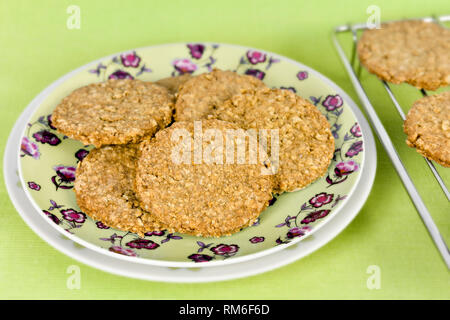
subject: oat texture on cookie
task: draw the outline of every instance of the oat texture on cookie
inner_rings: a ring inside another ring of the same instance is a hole
[[[246,75],[240,75],[232,71],[224,71],[216,69],[211,72],[202,74],[192,78],[186,82],[180,87],[177,98],[175,116],[175,121],[190,121],[202,119],[213,111],[216,107],[220,105],[226,100],[246,89],[253,89],[265,87],[264,83],[260,80],[252,76]]]
[[[143,210],[139,205],[132,187],[133,186],[136,169],[137,149],[137,145],[118,145],[114,146],[107,146],[93,150],[78,164],[74,189],[77,202],[82,211],[94,219],[100,221],[106,225],[120,230],[133,232],[143,236],[145,232],[165,230],[165,227],[153,215]]]
[[[272,197],[273,176],[265,173],[266,165],[260,162],[253,164],[246,161],[241,164],[234,162],[229,163],[222,157],[222,162],[216,157],[220,151],[220,145],[225,146],[227,130],[240,129],[234,124],[218,120],[202,120],[201,125],[204,138],[211,132],[218,134],[196,141],[195,122],[176,122],[170,127],[158,132],[154,138],[141,142],[135,184],[135,190],[142,207],[174,231],[198,236],[217,237],[232,234],[253,223],[267,206]],[[180,152],[180,148],[188,151],[187,161],[174,161],[174,153]],[[196,159],[198,154],[195,148],[200,148],[204,151],[200,155],[201,159]],[[212,161],[205,156],[207,151],[213,156]],[[216,148],[210,148],[213,141]]]
[[[329,124],[326,119],[314,105],[288,90],[266,88],[258,90],[248,90],[233,97],[217,108],[210,117],[235,123],[242,128],[249,129],[249,128],[271,130],[277,129],[279,138],[279,163],[276,175],[276,192],[280,193],[294,191],[303,188],[325,174],[333,156],[334,150],[334,141]],[[269,142],[268,151],[270,157],[274,156]]]
[[[357,48],[361,63],[372,73],[376,74],[380,78],[391,83],[408,83],[416,87],[431,90],[435,90],[442,86],[450,85],[450,30],[435,23],[415,20],[409,20],[382,24],[380,29],[365,30],[359,41]]]
[[[181,86],[190,79],[193,77],[189,74],[187,73],[177,76],[169,77],[161,79],[155,82],[155,83],[164,87],[168,89],[172,94],[176,94]]]
[[[174,97],[167,89],[155,83],[126,79],[124,80],[110,80],[100,83],[94,83],[75,90],[61,101],[52,114],[53,125],[62,133],[85,144],[92,144],[98,147],[104,145],[134,143],[138,142],[147,136],[151,136],[157,131],[167,126],[172,120],[174,105]]]
[[[421,154],[429,159],[433,160],[446,167],[450,167],[450,90],[436,95],[424,97],[416,101],[408,113],[403,126],[404,131],[407,135],[406,143],[411,147],[415,148]]]

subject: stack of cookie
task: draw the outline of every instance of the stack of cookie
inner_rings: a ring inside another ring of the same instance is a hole
[[[259,79],[229,71],[214,70],[197,76],[184,75],[160,80],[154,83],[137,80],[112,80],[79,88],[62,100],[53,113],[52,122],[61,133],[96,147],[78,164],[74,189],[78,205],[85,213],[111,227],[140,234],[151,231],[166,230],[199,236],[216,237],[232,234],[253,223],[267,206],[275,193],[289,192],[301,189],[326,173],[334,152],[334,140],[327,120],[312,104],[287,90],[269,89]],[[236,148],[241,144],[248,147],[248,154],[257,154],[262,161],[250,161],[250,156],[241,161],[222,161],[211,140],[216,146],[226,144],[230,130],[235,132],[241,130],[268,130],[270,136],[279,138],[279,156],[276,160],[268,155],[275,151],[275,144],[250,144],[251,135],[243,139],[234,137]],[[182,149],[195,151],[196,149],[213,155],[212,161],[199,161],[193,151],[179,161],[173,157]],[[205,134],[213,128],[216,135],[213,139],[196,139],[198,123]]]
[[[413,20],[383,24],[380,29],[365,30],[358,44],[358,52],[361,63],[371,72],[383,80],[397,84],[406,82],[420,89],[435,90],[450,84],[450,30],[435,23]],[[414,103],[407,116],[403,128],[407,136],[406,142],[424,156],[446,167],[450,167],[450,91],[442,93],[420,99]]]

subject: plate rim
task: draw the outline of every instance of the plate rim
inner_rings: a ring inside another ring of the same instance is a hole
[[[50,221],[45,215],[34,200],[26,186],[25,180],[23,176],[22,168],[20,160],[20,155],[21,147],[19,142],[17,149],[17,165],[21,184],[27,197],[32,205],[49,224],[60,233],[82,246],[105,255],[127,261],[131,261],[146,265],[165,267],[188,268],[197,268],[200,264],[196,262],[187,262],[160,260],[138,257],[131,257],[111,252],[104,248],[99,247],[75,235],[66,232]],[[201,263],[202,267],[210,267],[221,266],[244,262],[266,256],[285,249],[300,242],[319,231],[323,226],[331,223],[335,216],[340,213],[345,204],[352,198],[363,173],[360,172],[346,198],[340,206],[335,209],[333,216],[324,223],[319,225],[306,235],[296,239],[286,244],[279,245],[253,253],[225,260],[211,261]],[[28,118],[26,116],[26,124],[34,115],[36,110],[45,99],[62,83],[91,66],[125,52],[144,50],[160,47],[185,45],[194,42],[175,42],[148,46],[121,51],[95,60],[81,66],[65,74],[53,82],[38,94],[27,106],[24,110],[30,109]],[[306,70],[317,77],[328,86],[332,88],[336,93],[340,94],[347,103],[351,111],[359,124],[361,120],[355,110],[359,110],[355,102],[347,95],[345,91],[336,84],[330,79],[312,68],[290,58],[268,51],[262,49],[232,44],[213,42],[201,42],[202,44],[209,45],[217,44],[223,46],[233,47],[244,50],[258,50],[288,62]],[[366,152],[364,152],[361,167],[361,171],[365,170],[366,161],[367,159]],[[367,146],[366,129],[361,128],[363,133],[362,138],[364,145]],[[23,136],[27,128],[26,125],[22,131],[21,137]]]

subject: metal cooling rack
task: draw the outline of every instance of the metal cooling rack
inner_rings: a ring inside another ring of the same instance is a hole
[[[395,168],[430,235],[446,264],[448,269],[450,269],[450,255],[449,250],[446,244],[423,201],[401,160],[387,132],[378,116],[363,87],[359,79],[361,72],[361,65],[356,53],[358,38],[358,33],[367,29],[367,23],[358,23],[356,24],[349,24],[336,27],[332,36],[334,44],[363,106],[368,116],[372,126]],[[338,39],[338,34],[350,33],[352,37],[352,49],[350,58],[346,55]],[[446,185],[431,161],[424,158],[430,169],[448,200],[450,201],[450,194]],[[405,120],[405,115],[398,100],[387,82],[380,80],[392,101],[392,102],[403,121]],[[444,23],[450,21],[450,15],[426,17],[415,20],[422,20],[428,22],[434,22],[446,27]],[[426,91],[422,89],[420,91],[423,96],[427,95]]]

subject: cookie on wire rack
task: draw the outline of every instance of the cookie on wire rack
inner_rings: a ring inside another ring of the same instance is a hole
[[[433,160],[445,167],[450,167],[450,91],[421,98],[415,102],[409,111],[403,126],[404,131],[407,135],[406,143],[411,147],[416,148],[417,151],[428,159]]]
[[[371,72],[383,80],[397,84],[405,82],[419,88],[433,90],[450,84],[450,30],[435,23],[416,20],[408,20],[382,24],[380,29],[365,30],[358,43],[357,49],[361,63]]]

